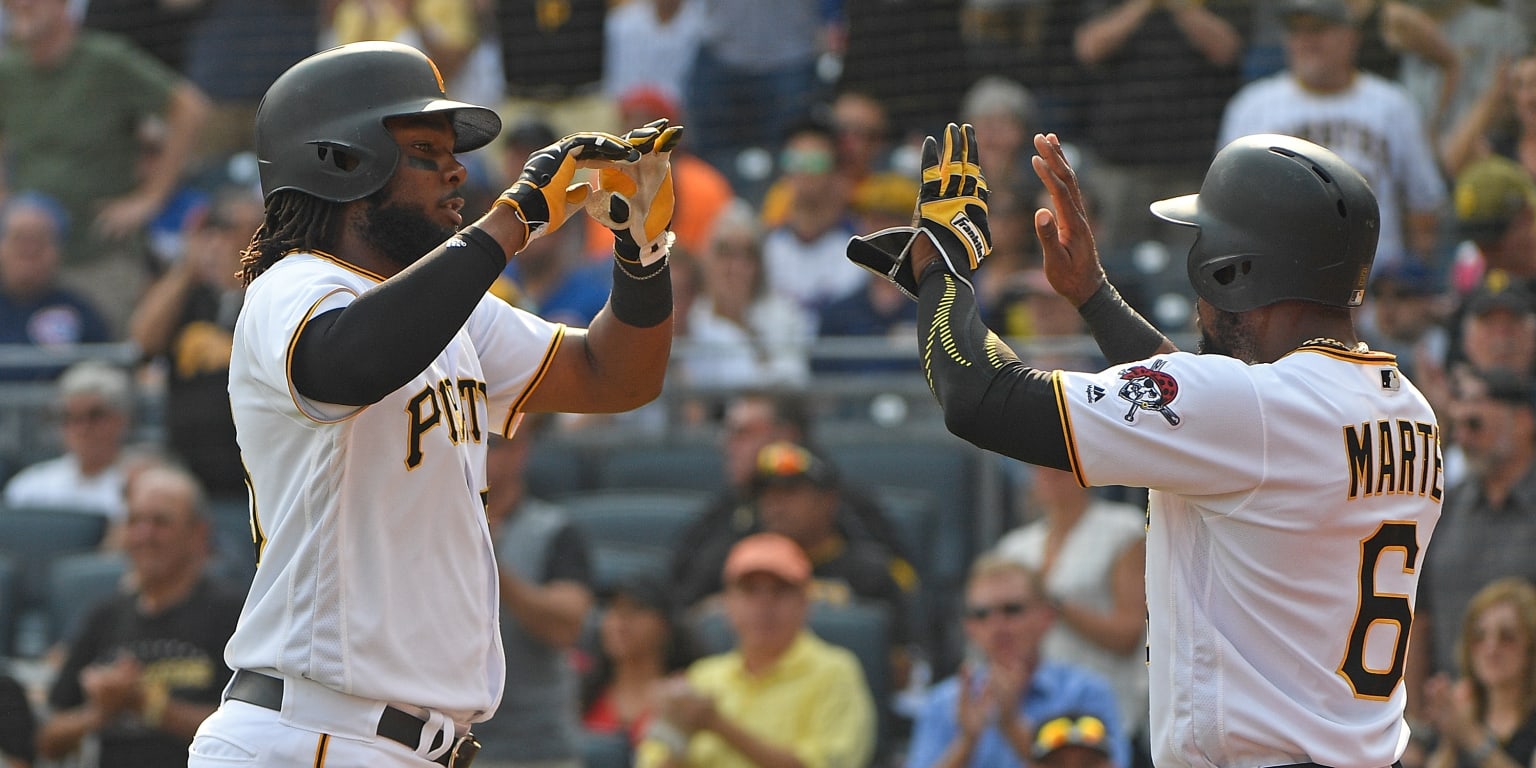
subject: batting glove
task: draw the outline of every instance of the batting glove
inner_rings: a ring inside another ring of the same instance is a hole
[[[974,290],[971,276],[991,250],[986,204],[990,195],[979,165],[974,129],[969,123],[962,126],[951,123],[946,128],[942,153],[936,139],[930,136],[925,139],[922,152],[922,181],[917,202],[917,227],[895,227],[850,239],[847,250],[847,257],[856,264],[889,280],[914,300],[917,295],[917,276],[912,271],[910,253],[913,240],[919,235],[928,237],[939,252],[950,272]]]
[[[660,119],[622,135],[621,139],[641,154],[635,163],[603,168],[598,175],[598,190],[585,202],[588,214],[614,232],[616,257],[646,266],[661,260],[668,252],[674,238],[669,229],[675,206],[675,197],[669,156],[681,138],[683,126],[668,126],[667,119]]]
[[[598,132],[583,132],[570,135],[530,155],[519,177],[497,200],[495,205],[505,205],[512,208],[528,229],[525,244],[559,228],[573,212],[581,208],[593,190],[588,182],[572,183],[577,169],[597,161],[618,162],[634,162],[640,159],[639,151],[618,137]]]

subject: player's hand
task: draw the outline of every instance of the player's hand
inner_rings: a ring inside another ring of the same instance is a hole
[[[1075,306],[1080,306],[1090,298],[1106,280],[1088,221],[1086,207],[1075,172],[1066,158],[1058,136],[1035,134],[1033,141],[1037,154],[1030,162],[1050,195],[1054,211],[1042,208],[1036,211],[1034,221],[1037,236],[1042,247],[1044,271],[1054,290]]]
[[[593,190],[587,182],[572,183],[578,168],[610,165],[615,162],[634,162],[640,159],[639,151],[618,137],[598,132],[583,132],[570,135],[536,152],[530,156],[517,180],[494,203],[511,207],[528,229],[525,244],[559,228],[573,212],[582,207]]]
[[[683,126],[672,126],[663,118],[625,133],[620,139],[640,153],[637,162],[604,168],[598,172],[598,189],[586,200],[586,209],[591,216],[614,232],[616,254],[619,258],[647,266],[661,259],[669,250],[672,240],[670,225],[675,206],[673,179],[670,164],[670,154],[681,139]]]
[[[952,273],[972,288],[972,275],[991,250],[987,205],[990,194],[980,168],[974,129],[971,125],[948,124],[942,146],[934,136],[925,138],[922,153],[923,168],[913,227],[897,227],[851,239],[846,254],[851,261],[895,283],[907,296],[917,297],[917,279],[932,258],[942,258]],[[916,235],[925,235],[926,246]]]

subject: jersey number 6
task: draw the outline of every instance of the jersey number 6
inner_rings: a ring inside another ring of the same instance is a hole
[[[1384,523],[1373,535],[1361,541],[1361,563],[1359,571],[1359,606],[1349,635],[1347,649],[1338,671],[1350,684],[1356,697],[1383,700],[1389,698],[1402,678],[1413,615],[1408,595],[1378,591],[1375,583],[1377,567],[1384,553],[1390,550],[1402,551],[1404,573],[1414,573],[1420,550],[1416,537],[1416,524],[1412,522],[1394,521]],[[1385,669],[1373,669],[1366,664],[1365,645],[1373,627],[1379,623],[1397,625],[1390,666]]]

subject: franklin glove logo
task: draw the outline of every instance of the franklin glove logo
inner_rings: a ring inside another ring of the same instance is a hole
[[[967,250],[971,263],[971,269],[976,269],[980,264],[975,254],[983,254],[989,249],[986,240],[965,212],[961,210],[949,221],[950,227],[967,240],[969,244]]]

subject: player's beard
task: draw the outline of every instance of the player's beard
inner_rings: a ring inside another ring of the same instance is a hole
[[[1202,334],[1196,351],[1201,354],[1220,354],[1250,363],[1255,362],[1256,358],[1252,334],[1245,316],[1211,307],[1208,314],[1201,317],[1200,328]]]
[[[364,214],[361,232],[364,241],[381,254],[403,267],[409,266],[440,245],[458,230],[454,227],[441,225],[419,210],[395,204],[390,198],[370,199]]]

